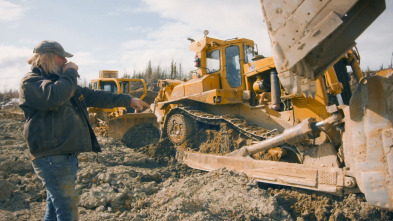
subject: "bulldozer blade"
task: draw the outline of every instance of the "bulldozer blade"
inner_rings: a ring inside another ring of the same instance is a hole
[[[281,84],[292,94],[300,94],[304,93],[308,96],[315,93],[315,82],[312,81],[322,75],[326,70],[355,45],[355,40],[386,8],[385,0],[357,0],[303,1],[271,0],[261,0],[262,8],[272,44],[272,52],[277,69]]]
[[[318,191],[325,192],[336,195],[342,195],[343,187],[350,187],[344,185],[351,184],[353,188],[354,182],[351,177],[347,177],[345,171],[339,168],[325,167],[311,167],[300,164],[281,162],[260,160],[256,160],[249,157],[221,156],[210,154],[205,154],[185,151],[183,154],[183,162],[192,168],[206,171],[210,171],[222,168],[244,173],[248,176],[253,178],[260,182],[283,185]]]
[[[124,114],[116,118],[112,119],[111,118],[108,122],[109,127],[108,136],[121,139],[128,130],[138,125],[146,123],[151,124],[157,127],[158,128],[159,127],[157,122],[154,113],[132,113],[128,114]]]
[[[385,208],[392,209],[393,201],[393,120],[393,69],[389,71],[383,71],[372,77],[363,78],[356,89],[350,101],[349,108],[344,109],[345,121],[345,130],[343,140],[343,147],[345,159],[345,164],[356,179],[360,190],[364,193],[368,202],[374,205]]]

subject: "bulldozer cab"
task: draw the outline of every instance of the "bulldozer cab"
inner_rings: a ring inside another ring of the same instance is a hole
[[[147,92],[146,84],[143,79],[134,79],[118,78],[118,71],[102,70],[99,74],[99,79],[94,79],[91,81],[91,85],[92,89],[108,91],[114,93],[131,94],[132,92],[131,83],[134,82],[140,82],[144,88],[144,92],[140,99],[142,99],[146,96]]]
[[[90,107],[88,111],[90,115],[90,120],[94,125],[94,122],[99,124],[99,126],[95,128],[101,134],[107,134],[112,137],[118,138],[122,138],[125,133],[131,128],[137,125],[148,122],[154,125],[155,117],[153,113],[135,113],[134,109],[130,107],[99,108],[94,108]],[[102,90],[114,93],[131,94],[136,91],[134,82],[142,86],[143,86],[143,94],[138,98],[142,100],[147,96],[147,85],[143,79],[138,79],[118,78],[118,71],[104,70],[99,72],[99,78],[91,80],[91,88],[97,90]]]
[[[109,81],[97,80],[99,81],[95,82],[93,88],[96,89],[107,91],[114,93],[119,93],[118,90],[118,88],[115,82],[111,81],[107,82]]]
[[[127,94],[131,94],[131,85],[129,81],[117,81],[110,79],[96,79],[98,80],[93,80],[93,89],[108,91],[114,93],[120,93]]]
[[[144,88],[144,92],[140,99],[142,100],[147,94],[147,87],[145,81],[142,79],[134,79],[118,78],[118,71],[110,70],[101,70],[99,73],[99,78],[91,80],[91,88],[97,90],[101,90],[110,92],[115,93],[130,94],[130,96],[132,92],[131,83],[134,82],[140,82]],[[134,110],[130,108],[120,107],[116,107],[114,108],[89,108],[89,113],[94,113],[100,115],[104,120],[108,120],[107,114],[111,117],[117,117],[126,113],[133,112]]]
[[[204,76],[208,74],[218,75],[220,78],[221,89],[226,89],[233,90],[246,88],[243,76],[244,71],[243,64],[250,62],[254,52],[253,48],[254,42],[248,39],[238,39],[222,40],[211,38],[206,36],[199,41],[192,42],[190,46],[190,50],[196,52],[197,63],[199,68],[193,78],[196,78]]]

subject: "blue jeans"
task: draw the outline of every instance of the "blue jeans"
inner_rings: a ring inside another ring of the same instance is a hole
[[[47,221],[54,220],[63,221],[78,220],[78,196],[75,190],[75,183],[78,166],[78,160],[77,156],[69,154],[46,156],[33,160],[32,164],[35,172],[41,180],[46,188],[47,196],[47,205],[44,220]]]

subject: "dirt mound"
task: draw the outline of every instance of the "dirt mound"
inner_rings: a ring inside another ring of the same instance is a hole
[[[215,129],[206,128],[202,128],[199,130],[181,145],[178,147],[185,150],[190,149],[203,153],[207,153],[224,154],[228,153],[245,145],[251,145],[252,140],[245,137],[236,132],[232,129],[227,126],[224,122],[219,128],[219,130]]]
[[[146,95],[143,99],[146,103],[150,104],[154,103],[155,98],[157,97],[158,93],[159,90],[155,90],[154,87],[149,87]],[[143,94],[143,88],[140,88],[132,93],[132,96],[135,97],[140,98]]]
[[[121,140],[125,145],[131,148],[137,148],[145,146],[154,143],[158,142],[158,141],[160,137],[160,133],[158,129],[154,126],[151,124],[141,124],[132,128],[126,132]]]
[[[97,155],[93,153],[83,153],[79,155],[79,169],[76,184],[76,188],[80,195],[80,220],[347,220],[393,220],[393,213],[368,205],[361,194],[338,197],[310,191],[260,184],[244,175],[223,169],[207,173],[192,169],[176,161],[176,147],[165,139],[139,147],[129,148],[119,140],[103,137],[99,137],[103,152]],[[12,113],[0,112],[0,116],[13,116],[0,118],[0,186],[0,220],[41,220],[44,215],[46,194],[41,183],[33,171],[27,148],[22,134],[23,118],[20,113]],[[204,129],[198,132],[193,138],[198,146],[193,148],[212,148],[227,138],[225,132]],[[136,141],[141,136],[151,136],[135,133],[132,138]],[[236,143],[238,139],[234,137],[232,142]],[[192,147],[192,141],[188,143]]]
[[[128,218],[133,219],[139,218],[153,220],[291,220],[290,214],[281,207],[274,198],[268,195],[265,191],[258,188],[257,183],[253,180],[248,179],[246,175],[240,174],[223,169],[201,175],[197,174],[180,179],[169,179],[163,183],[163,188],[154,195],[146,200],[147,207],[137,214],[133,214]]]
[[[298,220],[393,220],[393,213],[386,210],[374,207],[366,202],[363,194],[350,194],[342,197],[300,189],[272,185],[260,184],[260,187],[265,190],[276,199],[279,204],[295,218],[296,216]]]

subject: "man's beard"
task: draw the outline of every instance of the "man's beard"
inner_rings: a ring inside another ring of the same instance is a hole
[[[60,75],[62,74],[62,67],[57,65],[58,64],[54,64],[53,71],[55,74]]]

